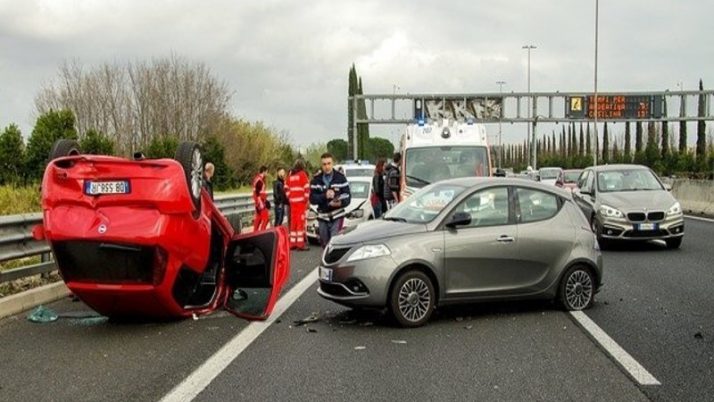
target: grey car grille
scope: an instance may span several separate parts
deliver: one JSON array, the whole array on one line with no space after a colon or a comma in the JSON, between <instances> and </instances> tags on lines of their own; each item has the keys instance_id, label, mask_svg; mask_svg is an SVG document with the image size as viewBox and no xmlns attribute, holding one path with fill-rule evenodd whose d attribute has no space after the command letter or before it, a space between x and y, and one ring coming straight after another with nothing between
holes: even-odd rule
<instances>
[{"instance_id":1,"label":"grey car grille","mask_svg":"<svg viewBox=\"0 0 714 402\"><path fill-rule=\"evenodd\" d=\"M350 249L350 246L345 248L331 248L327 249L324 255L324 259L325 263L330 264L334 263L340 260Z\"/></svg>"}]
</instances>

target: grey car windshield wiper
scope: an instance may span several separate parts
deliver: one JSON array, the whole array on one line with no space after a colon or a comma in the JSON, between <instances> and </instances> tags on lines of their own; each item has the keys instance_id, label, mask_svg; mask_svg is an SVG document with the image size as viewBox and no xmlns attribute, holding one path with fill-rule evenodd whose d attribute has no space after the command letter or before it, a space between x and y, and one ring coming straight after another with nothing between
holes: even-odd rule
<instances>
[{"instance_id":1,"label":"grey car windshield wiper","mask_svg":"<svg viewBox=\"0 0 714 402\"><path fill-rule=\"evenodd\" d=\"M405 222L406 224L407 220L405 218L397 217L385 217L383 219L388 221Z\"/></svg>"},{"instance_id":2,"label":"grey car windshield wiper","mask_svg":"<svg viewBox=\"0 0 714 402\"><path fill-rule=\"evenodd\" d=\"M430 182L424 179L410 175L406 175L407 178L413 180L420 182L426 185L432 184Z\"/></svg>"}]
</instances>

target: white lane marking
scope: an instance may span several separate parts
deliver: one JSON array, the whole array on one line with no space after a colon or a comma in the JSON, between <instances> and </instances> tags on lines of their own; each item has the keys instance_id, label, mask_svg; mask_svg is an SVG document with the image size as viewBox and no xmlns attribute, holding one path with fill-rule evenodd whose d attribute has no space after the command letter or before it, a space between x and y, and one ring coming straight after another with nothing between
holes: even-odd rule
<instances>
[{"instance_id":1,"label":"white lane marking","mask_svg":"<svg viewBox=\"0 0 714 402\"><path fill-rule=\"evenodd\" d=\"M659 381L641 365L626 351L620 346L593 321L587 315L581 311L571 311L570 313L583 328L599 343L601 347L625 369L640 385L662 385Z\"/></svg>"},{"instance_id":2,"label":"white lane marking","mask_svg":"<svg viewBox=\"0 0 714 402\"><path fill-rule=\"evenodd\" d=\"M707 218L694 216L690 215L684 215L685 217L690 219L702 221L707 222L714 223L714 219Z\"/></svg>"},{"instance_id":3,"label":"white lane marking","mask_svg":"<svg viewBox=\"0 0 714 402\"><path fill-rule=\"evenodd\" d=\"M270 317L264 321L254 321L221 348L185 379L160 400L163 402L184 401L192 400L201 392L234 360L278 318L312 285L318 280L317 267L286 293L276 304Z\"/></svg>"}]
</instances>

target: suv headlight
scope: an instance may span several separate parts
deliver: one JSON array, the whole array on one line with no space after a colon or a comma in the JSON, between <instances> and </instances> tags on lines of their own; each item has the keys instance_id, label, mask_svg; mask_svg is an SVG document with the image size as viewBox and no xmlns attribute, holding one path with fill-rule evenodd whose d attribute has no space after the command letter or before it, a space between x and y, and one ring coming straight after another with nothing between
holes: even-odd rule
<instances>
[{"instance_id":1,"label":"suv headlight","mask_svg":"<svg viewBox=\"0 0 714 402\"><path fill-rule=\"evenodd\" d=\"M363 217L364 215L364 210L360 209L356 209L347 214L346 217L349 219L358 219Z\"/></svg>"},{"instance_id":2,"label":"suv headlight","mask_svg":"<svg viewBox=\"0 0 714 402\"><path fill-rule=\"evenodd\" d=\"M601 205L599 210L600 214L606 217L613 218L623 218L624 214L620 211L615 208L605 205Z\"/></svg>"},{"instance_id":3,"label":"suv headlight","mask_svg":"<svg viewBox=\"0 0 714 402\"><path fill-rule=\"evenodd\" d=\"M351 262L365 259L374 258L390 255L392 253L387 246L383 244L377 245L365 245L359 248L349 256L347 262Z\"/></svg>"},{"instance_id":4,"label":"suv headlight","mask_svg":"<svg viewBox=\"0 0 714 402\"><path fill-rule=\"evenodd\" d=\"M682 210L681 205L679 202L677 202L674 204L668 209L667 214L668 215L678 215L682 214Z\"/></svg>"}]
</instances>

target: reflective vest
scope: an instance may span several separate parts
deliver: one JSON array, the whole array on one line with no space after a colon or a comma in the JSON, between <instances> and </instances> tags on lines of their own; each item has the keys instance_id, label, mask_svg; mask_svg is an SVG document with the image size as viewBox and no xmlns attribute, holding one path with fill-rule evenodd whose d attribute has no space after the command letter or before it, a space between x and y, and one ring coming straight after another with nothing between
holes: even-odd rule
<instances>
[{"instance_id":1,"label":"reflective vest","mask_svg":"<svg viewBox=\"0 0 714 402\"><path fill-rule=\"evenodd\" d=\"M285 185L285 192L290 204L301 203L307 204L308 203L310 188L309 177L303 170L298 172L293 172L287 177Z\"/></svg>"}]
</instances>

